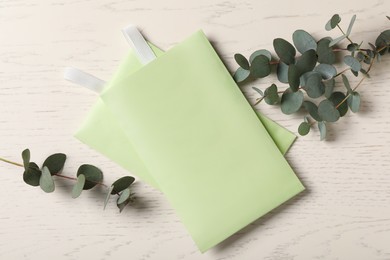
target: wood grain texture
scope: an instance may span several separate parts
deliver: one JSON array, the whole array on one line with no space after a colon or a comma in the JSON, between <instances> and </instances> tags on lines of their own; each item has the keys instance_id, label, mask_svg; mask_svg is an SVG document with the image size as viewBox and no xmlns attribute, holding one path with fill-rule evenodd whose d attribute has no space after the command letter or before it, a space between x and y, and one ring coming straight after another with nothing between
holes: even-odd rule
<instances>
[{"instance_id":1,"label":"wood grain texture","mask_svg":"<svg viewBox=\"0 0 390 260\"><path fill-rule=\"evenodd\" d=\"M389 72L390 59L386 56L381 65L374 65L371 77L361 88L362 112L355 115L350 114L330 128L329 142L319 142L316 130L304 138L299 138L286 157L307 187L307 191L252 224L205 254L200 253L162 194L143 183L137 183L135 189L139 197L137 204L119 214L113 202L103 211L104 192L99 190L83 193L79 199L73 200L70 195L71 183L60 179L55 193L48 195L23 183L21 169L7 164L0 164L0 206L0 259L281 259L390 259L390 165ZM128 173L115 164L76 140L72 134L83 119L96 97L93 93L64 81L62 75L65 66L75 66L107 80L128 50L128 46L119 29L130 23L137 24L148 39L165 50L200 28L204 29L231 72L236 68L232 58L236 51L247 55L259 48L272 49L272 39L279 37L290 39L293 31L300 28L312 33L317 38L327 35L323 26L333 13L337 12L344 18L341 25L346 26L353 13L358 15L352 35L355 41L374 41L379 32L390 27L387 18L390 2L382 0L364 1L265 1L201 0L195 1L105 0L0 0L0 156L20 162L20 152L26 147L31 148L33 161L41 162L49 154L60 151L69 155L64 174L73 175L81 163L92 163L104 170L107 183ZM276 108L261 104L256 107L284 126L295 132L301 120L301 115L285 116ZM250 84L241 88L252 104L256 96ZM272 81L273 77L254 83L263 89Z\"/></svg>"}]
</instances>

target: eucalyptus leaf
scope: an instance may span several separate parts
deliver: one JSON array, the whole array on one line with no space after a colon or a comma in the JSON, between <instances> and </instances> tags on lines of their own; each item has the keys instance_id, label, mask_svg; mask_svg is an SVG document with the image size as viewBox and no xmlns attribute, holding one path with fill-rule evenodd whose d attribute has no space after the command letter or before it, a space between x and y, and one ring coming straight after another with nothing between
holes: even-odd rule
<instances>
[{"instance_id":1,"label":"eucalyptus leaf","mask_svg":"<svg viewBox=\"0 0 390 260\"><path fill-rule=\"evenodd\" d=\"M104 203L104 209L105 209L111 195L112 191L114 187L112 184L108 189L108 191L106 195L106 197Z\"/></svg>"},{"instance_id":2,"label":"eucalyptus leaf","mask_svg":"<svg viewBox=\"0 0 390 260\"><path fill-rule=\"evenodd\" d=\"M33 186L39 186L39 183L41 175L41 171L36 163L32 162L29 162L27 169L27 170L24 171L23 175L23 179L26 184Z\"/></svg>"},{"instance_id":3,"label":"eucalyptus leaf","mask_svg":"<svg viewBox=\"0 0 390 260\"><path fill-rule=\"evenodd\" d=\"M318 126L320 134L320 140L322 141L326 139L327 131L325 122L321 121L323 122L318 122Z\"/></svg>"},{"instance_id":4,"label":"eucalyptus leaf","mask_svg":"<svg viewBox=\"0 0 390 260\"><path fill-rule=\"evenodd\" d=\"M294 92L295 92L299 89L300 83L300 79L301 73L297 66L293 64L291 64L289 65L288 74L288 79L290 87L290 89Z\"/></svg>"},{"instance_id":5,"label":"eucalyptus leaf","mask_svg":"<svg viewBox=\"0 0 390 260\"><path fill-rule=\"evenodd\" d=\"M289 66L286 64L280 61L277 67L277 77L280 82L284 83L288 83L288 70Z\"/></svg>"},{"instance_id":6,"label":"eucalyptus leaf","mask_svg":"<svg viewBox=\"0 0 390 260\"><path fill-rule=\"evenodd\" d=\"M303 30L296 30L293 34L293 42L297 50L302 54L309 50L316 50L317 48L317 44L314 38L307 32Z\"/></svg>"},{"instance_id":7,"label":"eucalyptus leaf","mask_svg":"<svg viewBox=\"0 0 390 260\"><path fill-rule=\"evenodd\" d=\"M44 162L42 166L43 167L47 166L52 175L59 173L60 173L64 166L66 159L66 155L62 153L55 153L57 154L50 155Z\"/></svg>"},{"instance_id":8,"label":"eucalyptus leaf","mask_svg":"<svg viewBox=\"0 0 390 260\"><path fill-rule=\"evenodd\" d=\"M315 74L319 75L319 78L321 78L321 74L320 76L319 72L314 71L310 71L305 73L300 77L300 84L301 86L305 86L308 78L313 75Z\"/></svg>"},{"instance_id":9,"label":"eucalyptus leaf","mask_svg":"<svg viewBox=\"0 0 390 260\"><path fill-rule=\"evenodd\" d=\"M310 124L306 122L303 122L299 125L298 132L301 136L303 136L307 135L310 131Z\"/></svg>"},{"instance_id":10,"label":"eucalyptus leaf","mask_svg":"<svg viewBox=\"0 0 390 260\"><path fill-rule=\"evenodd\" d=\"M356 15L353 15L350 22L348 29L347 28L346 36L349 36L351 33L354 23L356 19Z\"/></svg>"},{"instance_id":11,"label":"eucalyptus leaf","mask_svg":"<svg viewBox=\"0 0 390 260\"><path fill-rule=\"evenodd\" d=\"M351 52L357 51L359 49L359 45L355 43L352 43L347 46L347 50Z\"/></svg>"},{"instance_id":12,"label":"eucalyptus leaf","mask_svg":"<svg viewBox=\"0 0 390 260\"><path fill-rule=\"evenodd\" d=\"M256 87L252 87L252 89L254 89L260 96L264 96L264 95L263 91L262 91Z\"/></svg>"},{"instance_id":13,"label":"eucalyptus leaf","mask_svg":"<svg viewBox=\"0 0 390 260\"><path fill-rule=\"evenodd\" d=\"M121 204L127 200L129 199L131 193L130 188L127 188L125 189L121 192L119 197L117 201L117 204Z\"/></svg>"},{"instance_id":14,"label":"eucalyptus leaf","mask_svg":"<svg viewBox=\"0 0 390 260\"><path fill-rule=\"evenodd\" d=\"M348 93L352 93L352 91L348 78L343 74L342 73L342 78L344 85L346 88Z\"/></svg>"},{"instance_id":15,"label":"eucalyptus leaf","mask_svg":"<svg viewBox=\"0 0 390 260\"><path fill-rule=\"evenodd\" d=\"M119 208L120 214L127 205L130 201L131 200L127 200L125 201L124 202L119 204L117 202L117 207Z\"/></svg>"},{"instance_id":16,"label":"eucalyptus leaf","mask_svg":"<svg viewBox=\"0 0 390 260\"><path fill-rule=\"evenodd\" d=\"M349 106L352 112L357 113L359 111L360 107L361 100L360 98L360 94L357 92L355 91L351 93L347 100Z\"/></svg>"},{"instance_id":17,"label":"eucalyptus leaf","mask_svg":"<svg viewBox=\"0 0 390 260\"><path fill-rule=\"evenodd\" d=\"M332 41L328 38L322 38L317 44L317 48L318 62L321 63L330 64L334 64L336 61L336 55L333 51L329 46L331 42Z\"/></svg>"},{"instance_id":18,"label":"eucalyptus leaf","mask_svg":"<svg viewBox=\"0 0 390 260\"><path fill-rule=\"evenodd\" d=\"M326 99L322 101L321 101L318 107L318 113L321 118L325 121L328 122L335 122L340 118L340 114L338 110L337 110L332 102L332 101Z\"/></svg>"},{"instance_id":19,"label":"eucalyptus leaf","mask_svg":"<svg viewBox=\"0 0 390 260\"><path fill-rule=\"evenodd\" d=\"M22 151L22 155L23 163L25 171L28 170L30 161L30 150L28 149L26 149Z\"/></svg>"},{"instance_id":20,"label":"eucalyptus leaf","mask_svg":"<svg viewBox=\"0 0 390 260\"><path fill-rule=\"evenodd\" d=\"M316 65L317 61L317 55L315 50L310 49L302 54L302 56L297 59L296 65L299 70L300 70L301 74L303 74L307 72L312 71Z\"/></svg>"},{"instance_id":21,"label":"eucalyptus leaf","mask_svg":"<svg viewBox=\"0 0 390 260\"><path fill-rule=\"evenodd\" d=\"M327 98L329 98L333 92L335 85L335 80L333 77L332 79L325 81L324 80L325 90L324 96Z\"/></svg>"},{"instance_id":22,"label":"eucalyptus leaf","mask_svg":"<svg viewBox=\"0 0 390 260\"><path fill-rule=\"evenodd\" d=\"M326 30L329 31L333 29L338 25L341 20L340 16L337 14L333 15L332 17L327 23L325 27Z\"/></svg>"},{"instance_id":23,"label":"eucalyptus leaf","mask_svg":"<svg viewBox=\"0 0 390 260\"><path fill-rule=\"evenodd\" d=\"M359 61L355 58L349 55L348 55L344 57L344 63L350 67L352 71L356 72L360 71L361 67L361 65Z\"/></svg>"},{"instance_id":24,"label":"eucalyptus leaf","mask_svg":"<svg viewBox=\"0 0 390 260\"><path fill-rule=\"evenodd\" d=\"M279 102L279 98L277 86L274 84L273 84L265 90L264 97L265 102L270 105L273 105Z\"/></svg>"},{"instance_id":25,"label":"eucalyptus leaf","mask_svg":"<svg viewBox=\"0 0 390 260\"><path fill-rule=\"evenodd\" d=\"M328 99L336 106L338 111L339 111L340 117L342 117L346 114L348 110L348 106L346 102L344 102L340 105L339 105L346 97L346 95L344 93L340 92L334 92Z\"/></svg>"},{"instance_id":26,"label":"eucalyptus leaf","mask_svg":"<svg viewBox=\"0 0 390 260\"><path fill-rule=\"evenodd\" d=\"M375 43L376 47L376 50L382 50L379 52L382 56L383 55L388 52L390 52L390 48L388 47L390 44L390 30L386 30L382 32L381 33L377 38ZM387 48L384 47L388 46L387 47ZM386 49L381 49L384 48Z\"/></svg>"},{"instance_id":27,"label":"eucalyptus leaf","mask_svg":"<svg viewBox=\"0 0 390 260\"><path fill-rule=\"evenodd\" d=\"M249 63L247 59L241 54L238 53L234 55L234 58L236 62L237 62L239 66L246 70L249 70Z\"/></svg>"},{"instance_id":28,"label":"eucalyptus leaf","mask_svg":"<svg viewBox=\"0 0 390 260\"><path fill-rule=\"evenodd\" d=\"M263 55L267 57L270 62L272 58L272 57L271 53L267 50L263 49L259 50L258 50L252 53L249 59L250 63L252 63L254 59L258 56Z\"/></svg>"},{"instance_id":29,"label":"eucalyptus leaf","mask_svg":"<svg viewBox=\"0 0 390 260\"><path fill-rule=\"evenodd\" d=\"M287 89L283 94L281 100L281 109L284 114L292 114L298 111L302 105L304 99L304 95L302 91L298 90L297 92L292 92L291 90Z\"/></svg>"},{"instance_id":30,"label":"eucalyptus leaf","mask_svg":"<svg viewBox=\"0 0 390 260\"><path fill-rule=\"evenodd\" d=\"M317 105L310 101L304 101L303 104L303 106L308 112L313 119L317 121L322 121L322 119L319 115L318 113L318 109Z\"/></svg>"},{"instance_id":31,"label":"eucalyptus leaf","mask_svg":"<svg viewBox=\"0 0 390 260\"><path fill-rule=\"evenodd\" d=\"M244 81L249 77L250 73L250 71L248 70L246 70L241 67L239 67L234 74L233 79L234 77L234 80L238 83L240 83Z\"/></svg>"},{"instance_id":32,"label":"eucalyptus leaf","mask_svg":"<svg viewBox=\"0 0 390 260\"><path fill-rule=\"evenodd\" d=\"M123 190L127 188L135 181L134 177L128 176L124 176L117 180L112 184L113 188L111 194L117 194L121 192Z\"/></svg>"},{"instance_id":33,"label":"eucalyptus leaf","mask_svg":"<svg viewBox=\"0 0 390 260\"><path fill-rule=\"evenodd\" d=\"M53 192L55 189L53 178L48 167L46 166L45 165L42 169L42 173L39 181L39 185L44 192L49 193Z\"/></svg>"},{"instance_id":34,"label":"eucalyptus leaf","mask_svg":"<svg viewBox=\"0 0 390 260\"><path fill-rule=\"evenodd\" d=\"M250 70L250 75L256 78L261 78L265 77L269 75L271 71L271 69L268 58L267 57L263 55L258 55L260 56L255 57L251 65Z\"/></svg>"},{"instance_id":35,"label":"eucalyptus leaf","mask_svg":"<svg viewBox=\"0 0 390 260\"><path fill-rule=\"evenodd\" d=\"M314 69L314 71L319 72L321 75L323 79L328 80L333 78L337 73L337 71L333 65L327 64L318 64Z\"/></svg>"},{"instance_id":36,"label":"eucalyptus leaf","mask_svg":"<svg viewBox=\"0 0 390 260\"><path fill-rule=\"evenodd\" d=\"M77 172L77 176L79 176L81 174L85 175L85 180L86 178L85 184L83 188L85 190L91 189L103 180L103 174L101 170L96 167L92 165L86 164L84 164L80 166Z\"/></svg>"},{"instance_id":37,"label":"eucalyptus leaf","mask_svg":"<svg viewBox=\"0 0 390 260\"><path fill-rule=\"evenodd\" d=\"M314 73L316 74L311 74L306 80L304 85L302 87L306 92L309 97L313 98L317 98L323 95L325 91L325 87L322 81L322 78L320 74L318 73Z\"/></svg>"},{"instance_id":38,"label":"eucalyptus leaf","mask_svg":"<svg viewBox=\"0 0 390 260\"><path fill-rule=\"evenodd\" d=\"M77 178L76 184L74 186L72 190L72 198L76 198L80 196L83 190L85 183L86 179L84 174L80 174Z\"/></svg>"},{"instance_id":39,"label":"eucalyptus leaf","mask_svg":"<svg viewBox=\"0 0 390 260\"><path fill-rule=\"evenodd\" d=\"M329 43L329 47L331 47L337 44L346 38L346 35L343 35L333 40Z\"/></svg>"},{"instance_id":40,"label":"eucalyptus leaf","mask_svg":"<svg viewBox=\"0 0 390 260\"><path fill-rule=\"evenodd\" d=\"M276 54L277 54L281 61L288 65L293 64L294 64L295 60L296 51L293 45L287 41L281 38L276 38L275 40L274 38L273 44Z\"/></svg>"}]
</instances>

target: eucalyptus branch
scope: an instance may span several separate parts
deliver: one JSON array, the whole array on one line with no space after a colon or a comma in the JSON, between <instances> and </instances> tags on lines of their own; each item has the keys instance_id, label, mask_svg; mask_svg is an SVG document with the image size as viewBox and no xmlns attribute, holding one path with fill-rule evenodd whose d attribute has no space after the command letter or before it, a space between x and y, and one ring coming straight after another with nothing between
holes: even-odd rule
<instances>
[{"instance_id":1,"label":"eucalyptus branch","mask_svg":"<svg viewBox=\"0 0 390 260\"><path fill-rule=\"evenodd\" d=\"M45 160L41 168L40 169L36 163L30 161L30 153L29 149L25 149L22 153L23 164L11 161L0 157L0 161L13 165L24 168L23 179L26 184L33 186L40 186L43 191L50 193L55 190L55 186L53 176L62 178L76 182L72 191L72 197L76 198L80 196L83 190L88 190L96 186L102 186L108 189L104 205L105 208L109 199L112 194L119 195L116 203L121 212L128 203L135 201L134 193L131 192L130 187L135 180L132 176L125 176L117 180L109 187L102 182L103 178L103 174L101 170L92 165L84 164L79 167L76 177L72 177L61 174L63 168L66 160L66 155L62 153L57 153L50 156Z\"/></svg>"},{"instance_id":2,"label":"eucalyptus branch","mask_svg":"<svg viewBox=\"0 0 390 260\"><path fill-rule=\"evenodd\" d=\"M274 39L273 46L278 59L274 59L270 51L264 49L253 52L248 59L241 54L237 53L233 56L240 67L235 71L234 78L237 83L243 83L268 76L272 71L271 67L276 65L277 77L280 82L289 86L280 92L274 83L263 91L256 87L252 88L261 96L255 101L255 106L264 100L267 104L274 105L279 104L283 113L288 115L296 112L302 108L308 113L298 128L298 132L302 135L308 134L312 126L317 122L320 133L321 140L325 139L326 133L326 124L336 122L349 111L355 113L359 111L361 100L360 95L357 91L358 88L369 75L375 61L379 62L382 56L390 52L390 30L382 31L375 41L375 45L369 42L370 48L362 48L362 43L358 44L352 40L351 33L356 18L355 14L351 19L347 30L343 30L339 24L341 20L340 16L336 14L327 22L325 29L329 31L337 27L342 35L334 39L330 37L325 37L317 41L307 32L303 30L296 30L292 36L294 45L281 38ZM342 62L349 67L338 72L333 65L337 62L336 55L345 54ZM348 78L345 74L349 71L356 77L362 77L354 88L351 88ZM340 75L346 92L340 91L338 87L340 83L335 81ZM337 47L345 38L349 43L344 47ZM309 123L309 116L313 119L314 123ZM296 55L298 51L301 55Z\"/></svg>"}]
</instances>

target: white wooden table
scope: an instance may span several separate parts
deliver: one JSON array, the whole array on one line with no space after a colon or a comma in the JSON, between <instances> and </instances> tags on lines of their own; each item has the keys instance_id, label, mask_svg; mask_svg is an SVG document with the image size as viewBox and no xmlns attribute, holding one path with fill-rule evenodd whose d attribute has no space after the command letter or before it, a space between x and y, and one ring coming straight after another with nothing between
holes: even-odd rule
<instances>
[{"instance_id":1,"label":"white wooden table","mask_svg":"<svg viewBox=\"0 0 390 260\"><path fill-rule=\"evenodd\" d=\"M390 259L390 118L389 68L390 55L379 65L375 65L370 79L361 87L362 111L355 115L350 113L338 123L333 125L327 142L319 142L318 130L297 141L286 157L308 189L304 193L257 221L205 254L199 252L174 212L162 194L141 182L134 187L139 201L119 214L113 200L103 212L104 190L84 192L76 201L69 196L73 183L59 179L56 191L51 195L23 183L21 168L0 163L0 259L272 259ZM72 136L97 96L93 93L67 82L61 77L65 66L76 66L107 80L130 48L119 30L130 23L137 24L146 37L161 48L168 49L200 28L204 30L232 72L236 67L232 57L236 51L248 55L256 49L265 48L272 50L272 40L278 36L291 40L292 31L301 28L311 33L318 39L329 34L324 29L325 22L336 12L343 17L342 25L346 27L352 14L358 15L352 35L356 42L363 40L374 42L379 32L389 28L390 23L384 15L390 15L390 2L385 0L327 1L264 1L200 0L196 1L106 0L0 0L0 156L21 162L20 153L26 147L31 149L33 160L40 163L51 153L64 152L69 156L64 173L72 177L80 164L91 163L100 167L105 174L106 184L128 173L112 162L78 141ZM294 132L301 121L301 115L285 116L276 108L261 104L255 107ZM257 97L250 84L241 88L251 103ZM271 78L254 83L262 89L275 79ZM330 36L337 36L338 32L331 32Z\"/></svg>"}]
</instances>

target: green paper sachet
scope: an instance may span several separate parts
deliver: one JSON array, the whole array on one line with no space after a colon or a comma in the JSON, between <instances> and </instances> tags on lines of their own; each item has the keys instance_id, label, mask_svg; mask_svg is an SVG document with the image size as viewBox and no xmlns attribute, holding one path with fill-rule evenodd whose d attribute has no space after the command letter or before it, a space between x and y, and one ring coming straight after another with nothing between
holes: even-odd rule
<instances>
[{"instance_id":1,"label":"green paper sachet","mask_svg":"<svg viewBox=\"0 0 390 260\"><path fill-rule=\"evenodd\" d=\"M75 137L95 150L101 153L124 168L128 170L147 183L156 188L158 188L156 183L140 159L131 142L126 137L119 125L116 119L99 97L98 99L75 134ZM294 134L263 115L259 112L256 112L259 118L278 147L281 152L285 154L296 138ZM136 55L132 49L118 68L112 79L105 87L107 89L116 84L139 69L143 66ZM163 51L149 43L151 48L157 57L163 54Z\"/></svg>"},{"instance_id":2,"label":"green paper sachet","mask_svg":"<svg viewBox=\"0 0 390 260\"><path fill-rule=\"evenodd\" d=\"M305 189L302 185L276 145L274 141L235 83L202 31L199 31L184 41L133 73L107 87L101 97L119 123L125 136L138 156L146 170L170 202L186 227L200 250L204 252Z\"/></svg>"}]
</instances>

